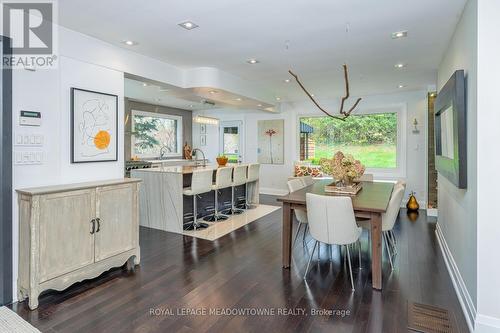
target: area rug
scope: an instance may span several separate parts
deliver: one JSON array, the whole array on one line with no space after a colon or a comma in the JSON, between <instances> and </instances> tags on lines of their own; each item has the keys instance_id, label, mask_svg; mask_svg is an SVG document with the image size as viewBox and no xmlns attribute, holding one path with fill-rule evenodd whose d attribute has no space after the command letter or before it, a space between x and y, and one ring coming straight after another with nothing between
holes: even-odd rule
<instances>
[{"instance_id":1,"label":"area rug","mask_svg":"<svg viewBox=\"0 0 500 333\"><path fill-rule=\"evenodd\" d=\"M282 208L278 206L265 205L261 204L253 209L246 210L243 214L230 216L227 220L214 223L208 223L209 227L205 229L194 231L184 231L183 234L194 237L212 241L230 233L235 230L240 228L259 219Z\"/></svg>"},{"instance_id":2,"label":"area rug","mask_svg":"<svg viewBox=\"0 0 500 333\"><path fill-rule=\"evenodd\" d=\"M31 325L11 310L4 306L5 307L0 307L0 333L40 333L40 331Z\"/></svg>"}]
</instances>

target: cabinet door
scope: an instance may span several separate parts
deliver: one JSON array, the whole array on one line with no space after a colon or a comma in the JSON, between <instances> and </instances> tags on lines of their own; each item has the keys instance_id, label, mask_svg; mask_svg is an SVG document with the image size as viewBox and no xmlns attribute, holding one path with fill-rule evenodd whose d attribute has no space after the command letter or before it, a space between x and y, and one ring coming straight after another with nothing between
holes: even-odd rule
<instances>
[{"instance_id":1,"label":"cabinet door","mask_svg":"<svg viewBox=\"0 0 500 333\"><path fill-rule=\"evenodd\" d=\"M136 201L135 184L127 184L123 185L103 187L97 189L96 213L100 221L99 231L95 235L95 258L96 262L116 255L136 247L138 230L137 219L137 205Z\"/></svg>"},{"instance_id":2,"label":"cabinet door","mask_svg":"<svg viewBox=\"0 0 500 333\"><path fill-rule=\"evenodd\" d=\"M91 221L94 217L95 205L95 189L89 189L45 195L40 198L39 242L40 256L40 283L86 266L94 262L94 237L91 233Z\"/></svg>"}]
</instances>

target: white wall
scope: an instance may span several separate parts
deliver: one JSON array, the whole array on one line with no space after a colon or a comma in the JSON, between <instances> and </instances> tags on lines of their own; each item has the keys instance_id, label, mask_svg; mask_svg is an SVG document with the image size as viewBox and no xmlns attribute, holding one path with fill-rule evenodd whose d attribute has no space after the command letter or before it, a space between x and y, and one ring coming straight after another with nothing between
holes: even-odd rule
<instances>
[{"instance_id":1,"label":"white wall","mask_svg":"<svg viewBox=\"0 0 500 333\"><path fill-rule=\"evenodd\" d=\"M476 46L477 40L477 1L469 1L466 6L438 70L438 89L441 89L455 71L461 69L465 70L467 90L467 167L468 189L459 189L444 177L438 173L438 223L443 235L446 246L449 250L449 259L452 267L457 266L454 278L458 287L458 293L466 310L466 316L470 322L474 321L477 298L476 282L476 222L477 172L476 165L477 161L476 152L477 142L476 138L477 134L477 70L476 66L477 58L477 50Z\"/></svg>"},{"instance_id":2,"label":"white wall","mask_svg":"<svg viewBox=\"0 0 500 333\"><path fill-rule=\"evenodd\" d=\"M500 188L500 178L493 176L500 171L500 159L498 145L500 141L500 132L497 127L500 122L499 97L500 59L500 46L497 39L500 34L499 16L500 12L500 0L480 0L478 4L478 20L477 59L478 63L477 74L477 206L477 332L500 332L500 265L498 265L496 249L500 238L500 227L497 207L498 203L498 188Z\"/></svg>"},{"instance_id":3,"label":"white wall","mask_svg":"<svg viewBox=\"0 0 500 333\"><path fill-rule=\"evenodd\" d=\"M124 113L123 97L124 93L124 72L182 85L184 80L184 73L171 65L119 48L90 37L64 28L59 28L59 65L57 69L32 71L20 70L13 70L13 134L15 143L16 134L42 134L44 138L43 148L23 147L14 147L14 151L22 151L43 150L45 157L42 165L13 165L13 189L19 188L107 179L123 177L124 171L123 142L123 135L119 135L118 149L118 161L114 162L75 164L70 164L70 87L77 87L119 95L119 133L123 133ZM13 199L13 278L14 296L17 296L18 242L18 219L17 196L14 192ZM20 109L42 112L42 127L22 127L18 125Z\"/></svg>"},{"instance_id":4,"label":"white wall","mask_svg":"<svg viewBox=\"0 0 500 333\"><path fill-rule=\"evenodd\" d=\"M285 119L285 165L262 165L260 179L261 192L272 194L282 194L287 193L286 180L292 174L294 162L299 159L298 142L298 119L303 115L321 115L322 113L310 102L302 103L287 103L282 105L281 113L271 114L254 110L213 110L193 113L218 118L222 121L242 120L245 131L245 149L244 162L257 162L257 120L274 119ZM377 110L389 110L400 109L405 127L400 131L407 134L403 136L404 147L403 152L406 156L402 173L397 175L377 174L377 178L393 179L400 178L406 179L408 183L407 189L416 191L419 200L424 208L426 195L426 181L425 177L426 163L426 149L425 145L426 131L425 124L427 108L427 92L423 91L416 92L404 92L393 94L364 97L356 113L365 113ZM419 134L412 134L412 121L415 117L421 125ZM338 110L338 101L320 101L329 109ZM205 148L218 151L218 141L210 143L215 146Z\"/></svg>"}]
</instances>

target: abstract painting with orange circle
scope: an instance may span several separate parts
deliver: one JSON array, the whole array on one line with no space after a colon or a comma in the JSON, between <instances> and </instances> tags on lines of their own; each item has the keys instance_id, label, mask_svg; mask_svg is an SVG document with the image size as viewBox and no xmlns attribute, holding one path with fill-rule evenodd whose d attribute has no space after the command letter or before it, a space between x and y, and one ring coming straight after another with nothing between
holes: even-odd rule
<instances>
[{"instance_id":1,"label":"abstract painting with orange circle","mask_svg":"<svg viewBox=\"0 0 500 333\"><path fill-rule=\"evenodd\" d=\"M109 132L105 130L101 130L95 135L94 140L94 144L96 148L102 150L106 149L109 145L111 140L111 136Z\"/></svg>"},{"instance_id":2,"label":"abstract painting with orange circle","mask_svg":"<svg viewBox=\"0 0 500 333\"><path fill-rule=\"evenodd\" d=\"M72 163L110 161L117 161L117 127L118 97L115 95L95 92L76 88L71 89L72 108L71 112L72 122Z\"/></svg>"}]
</instances>

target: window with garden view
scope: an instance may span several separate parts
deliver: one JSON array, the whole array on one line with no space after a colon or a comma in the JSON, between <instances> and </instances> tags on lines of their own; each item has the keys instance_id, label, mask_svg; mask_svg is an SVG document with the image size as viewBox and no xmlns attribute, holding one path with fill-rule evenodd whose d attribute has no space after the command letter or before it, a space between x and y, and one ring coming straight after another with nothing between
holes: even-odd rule
<instances>
[{"instance_id":1,"label":"window with garden view","mask_svg":"<svg viewBox=\"0 0 500 333\"><path fill-rule=\"evenodd\" d=\"M155 158L164 157L177 156L181 155L181 133L182 119L181 117L157 113L154 113L132 110L132 156L144 158Z\"/></svg>"},{"instance_id":2,"label":"window with garden view","mask_svg":"<svg viewBox=\"0 0 500 333\"><path fill-rule=\"evenodd\" d=\"M368 168L397 168L397 134L398 122L397 113L378 113L380 114L352 115L343 122L326 116L316 117L300 117L300 160L309 161L313 164L319 164L320 158L332 158L337 150L352 155Z\"/></svg>"}]
</instances>

